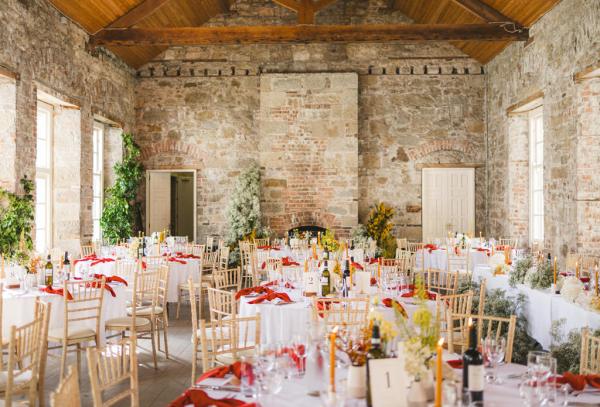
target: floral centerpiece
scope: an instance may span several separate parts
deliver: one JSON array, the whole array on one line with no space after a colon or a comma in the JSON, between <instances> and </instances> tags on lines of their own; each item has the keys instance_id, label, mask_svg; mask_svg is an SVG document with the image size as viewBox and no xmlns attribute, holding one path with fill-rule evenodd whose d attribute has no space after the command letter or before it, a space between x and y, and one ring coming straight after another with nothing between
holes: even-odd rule
<instances>
[{"instance_id":1,"label":"floral centerpiece","mask_svg":"<svg viewBox=\"0 0 600 407\"><path fill-rule=\"evenodd\" d=\"M324 249L331 253L336 252L340 249L340 245L339 241L335 239L335 235L333 231L329 229L327 229L321 236L321 243Z\"/></svg>"},{"instance_id":2,"label":"floral centerpiece","mask_svg":"<svg viewBox=\"0 0 600 407\"><path fill-rule=\"evenodd\" d=\"M388 320L386 320L384 316L378 308L379 302L379 298L375 296L372 300L372 306L368 316L369 324L371 327L375 324L379 326L382 347L387 353L391 353L391 349L389 349L394 339L399 333L396 325ZM402 307L394 301L391 302L397 319L400 318L404 318L403 315L406 315L403 309L397 309Z\"/></svg>"},{"instance_id":3,"label":"floral centerpiece","mask_svg":"<svg viewBox=\"0 0 600 407\"><path fill-rule=\"evenodd\" d=\"M467 234L463 233L456 233L456 237L455 244L456 247L464 250L465 249L470 245L470 239Z\"/></svg>"}]
</instances>

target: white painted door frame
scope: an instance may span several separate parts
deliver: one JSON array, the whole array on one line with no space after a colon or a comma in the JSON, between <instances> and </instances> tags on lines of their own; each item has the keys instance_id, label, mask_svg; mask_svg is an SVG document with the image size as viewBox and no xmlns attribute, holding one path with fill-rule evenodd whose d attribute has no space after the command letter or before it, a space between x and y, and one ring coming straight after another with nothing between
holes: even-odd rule
<instances>
[{"instance_id":1,"label":"white painted door frame","mask_svg":"<svg viewBox=\"0 0 600 407\"><path fill-rule=\"evenodd\" d=\"M196 241L197 235L197 170L193 169L162 169L160 170L146 170L146 212L145 229L149 231L149 216L151 203L150 200L150 194L149 181L150 173L192 173L193 177L193 233L194 241Z\"/></svg>"},{"instance_id":2,"label":"white painted door frame","mask_svg":"<svg viewBox=\"0 0 600 407\"><path fill-rule=\"evenodd\" d=\"M422 173L422 240L427 240L446 237L448 232L447 225L440 223L448 223L453 218L464 218L461 225L452 224L452 232L475 233L475 179L474 168L455 167L451 168L423 168Z\"/></svg>"}]
</instances>

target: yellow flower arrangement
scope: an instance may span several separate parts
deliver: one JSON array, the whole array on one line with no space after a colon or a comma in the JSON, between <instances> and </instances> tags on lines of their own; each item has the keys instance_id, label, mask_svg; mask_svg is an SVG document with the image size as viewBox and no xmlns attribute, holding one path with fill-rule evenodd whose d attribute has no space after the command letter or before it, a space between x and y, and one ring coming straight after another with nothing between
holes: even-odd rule
<instances>
[{"instance_id":1,"label":"yellow flower arrangement","mask_svg":"<svg viewBox=\"0 0 600 407\"><path fill-rule=\"evenodd\" d=\"M321 236L321 243L324 249L325 249L331 253L338 251L340 249L340 245L339 241L335 239L335 235L333 231L329 229L327 229Z\"/></svg>"}]
</instances>

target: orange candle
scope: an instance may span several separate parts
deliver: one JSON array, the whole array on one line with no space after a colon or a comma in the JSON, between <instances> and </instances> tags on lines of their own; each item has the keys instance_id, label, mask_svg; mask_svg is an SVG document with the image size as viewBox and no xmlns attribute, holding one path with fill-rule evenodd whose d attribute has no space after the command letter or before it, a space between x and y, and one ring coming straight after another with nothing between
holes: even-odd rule
<instances>
[{"instance_id":1,"label":"orange candle","mask_svg":"<svg viewBox=\"0 0 600 407\"><path fill-rule=\"evenodd\" d=\"M304 265L304 272L308 272L308 260L305 260Z\"/></svg>"},{"instance_id":2,"label":"orange candle","mask_svg":"<svg viewBox=\"0 0 600 407\"><path fill-rule=\"evenodd\" d=\"M437 351L436 372L436 376L435 399L435 407L442 407L442 382L443 378L442 363L443 365L442 358L444 338L440 338L437 344Z\"/></svg>"},{"instance_id":3,"label":"orange candle","mask_svg":"<svg viewBox=\"0 0 600 407\"><path fill-rule=\"evenodd\" d=\"M348 252L349 244L347 243L345 243L345 248L346 258L349 258Z\"/></svg>"},{"instance_id":4,"label":"orange candle","mask_svg":"<svg viewBox=\"0 0 600 407\"><path fill-rule=\"evenodd\" d=\"M556 285L557 281L557 258L558 257L554 256L553 269L554 285Z\"/></svg>"},{"instance_id":5,"label":"orange candle","mask_svg":"<svg viewBox=\"0 0 600 407\"><path fill-rule=\"evenodd\" d=\"M381 258L378 258L378 265L377 267L378 279L381 279L381 263L382 265L381 260Z\"/></svg>"},{"instance_id":6,"label":"orange candle","mask_svg":"<svg viewBox=\"0 0 600 407\"><path fill-rule=\"evenodd\" d=\"M332 393L336 393L335 384L335 352L336 348L335 343L338 330L337 326L333 328L330 334L330 390Z\"/></svg>"}]
</instances>

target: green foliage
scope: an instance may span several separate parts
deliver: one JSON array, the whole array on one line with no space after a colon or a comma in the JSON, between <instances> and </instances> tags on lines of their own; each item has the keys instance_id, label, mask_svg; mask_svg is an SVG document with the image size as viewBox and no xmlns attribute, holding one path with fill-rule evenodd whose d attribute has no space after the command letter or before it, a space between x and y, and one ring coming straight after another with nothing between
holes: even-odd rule
<instances>
[{"instance_id":1,"label":"green foliage","mask_svg":"<svg viewBox=\"0 0 600 407\"><path fill-rule=\"evenodd\" d=\"M25 253L32 249L33 245L31 237L31 232L34 221L34 202L32 193L34 186L32 181L25 177L19 181L23 191L23 195L18 195L0 188L0 252L9 258L15 258L21 262Z\"/></svg>"},{"instance_id":2,"label":"green foliage","mask_svg":"<svg viewBox=\"0 0 600 407\"><path fill-rule=\"evenodd\" d=\"M566 320L562 319L553 322L552 331L552 344L550 351L557 360L557 371L560 375L567 371L574 373L579 373L580 364L581 342L581 331L578 329L571 330L565 337L562 332L562 328ZM595 330L592 336L600 337L600 330Z\"/></svg>"},{"instance_id":3,"label":"green foliage","mask_svg":"<svg viewBox=\"0 0 600 407\"><path fill-rule=\"evenodd\" d=\"M368 235L376 241L381 251L381 255L386 258L391 258L395 257L396 241L391 232L394 225L391 221L395 212L393 208L388 206L385 203L381 202L373 206L370 212L366 227Z\"/></svg>"},{"instance_id":4,"label":"green foliage","mask_svg":"<svg viewBox=\"0 0 600 407\"><path fill-rule=\"evenodd\" d=\"M524 311L525 304L527 300L523 294L513 295L508 295L502 288L488 291L486 298L484 313L486 315L502 317L509 317L515 314L517 318L513 348L513 355L512 359L513 363L527 364L527 352L534 350L541 350L541 345L534 339L528 335L527 330L528 321ZM480 285L475 282L471 283L466 283L459 287L459 292L464 292L471 289L474 291L474 295L472 304L473 308L473 314L477 314L479 310L479 295Z\"/></svg>"},{"instance_id":5,"label":"green foliage","mask_svg":"<svg viewBox=\"0 0 600 407\"><path fill-rule=\"evenodd\" d=\"M512 287L516 287L517 284L525 284L525 279L529 270L533 266L533 261L531 256L527 256L516 262L514 267L509 276L509 285Z\"/></svg>"},{"instance_id":6,"label":"green foliage","mask_svg":"<svg viewBox=\"0 0 600 407\"><path fill-rule=\"evenodd\" d=\"M140 149L134 141L132 134L122 133L123 147L123 160L119 163L115 164L114 169L116 177L114 185L106 190L106 197L104 203L104 207L100 222L104 239L110 243L114 243L119 239L125 239L133 235L135 222L136 210L136 198L140 182L143 176L143 167L140 161Z\"/></svg>"},{"instance_id":7,"label":"green foliage","mask_svg":"<svg viewBox=\"0 0 600 407\"><path fill-rule=\"evenodd\" d=\"M526 280L533 289L545 289L551 287L554 281L554 277L552 265L546 262L539 262L536 269L531 269L526 276Z\"/></svg>"}]
</instances>

